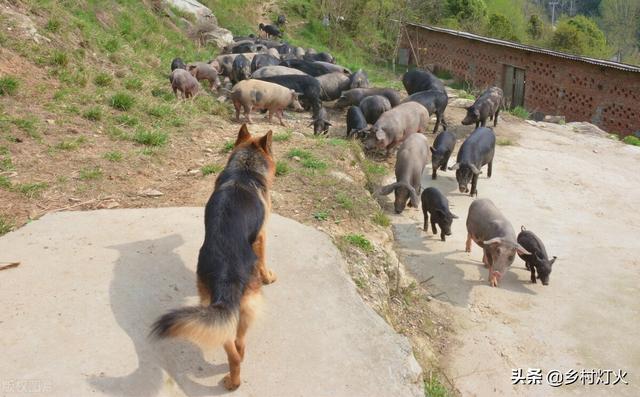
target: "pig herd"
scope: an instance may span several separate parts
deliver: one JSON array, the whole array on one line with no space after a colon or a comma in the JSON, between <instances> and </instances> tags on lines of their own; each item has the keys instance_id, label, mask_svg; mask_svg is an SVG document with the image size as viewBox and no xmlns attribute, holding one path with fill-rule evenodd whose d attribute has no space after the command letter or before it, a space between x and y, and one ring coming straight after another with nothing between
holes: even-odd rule
<instances>
[{"instance_id":1,"label":"pig herd","mask_svg":"<svg viewBox=\"0 0 640 397\"><path fill-rule=\"evenodd\" d=\"M378 193L384 195L394 192L394 211L399 214L408 206L423 209L424 231L430 230L444 241L452 232L452 222L458 217L451 212L446 196L434 186L422 190L421 182L423 170L431 159L432 179L437 179L437 171L455 170L459 192L478 196L478 179L485 164L488 179L492 174L496 137L494 131L486 126L487 118L497 127L499 113L503 106L503 93L499 87L490 87L467 109L462 124L476 127L459 148L455 163L448 165L457 143L456 135L450 132L444 114L448 104L448 96L442 81L429 71L416 69L405 73L402 80L407 96L393 89L370 87L367 74L362 70L353 71L337 64L332 54L293 46L283 41L271 40L282 36L276 26L262 24L258 29L270 38L265 39L252 36L234 38L234 43L226 47L223 54L207 62L186 63L178 57L171 64L170 82L175 95L190 98L198 93L202 81L212 90L222 90L234 105L236 121L240 121L240 113L251 124L251 111L258 110L268 112L269 122L274 114L284 126L283 112L287 107L297 111L310 110L314 134L327 134L332 125L325 103L332 102L332 109L346 109L346 137L361 139L366 151L382 151L387 158L396 152L395 182L380 188ZM546 286L556 257L550 259L542 242L535 234L523 227L517 237L511 224L491 201L483 198L474 200L468 209L466 251L470 253L472 240L483 249L483 264L489 269L489 283L495 287L504 273L518 254L531 274L532 284L538 279ZM432 115L437 119L432 133L442 129L430 146L425 131Z\"/></svg>"}]
</instances>

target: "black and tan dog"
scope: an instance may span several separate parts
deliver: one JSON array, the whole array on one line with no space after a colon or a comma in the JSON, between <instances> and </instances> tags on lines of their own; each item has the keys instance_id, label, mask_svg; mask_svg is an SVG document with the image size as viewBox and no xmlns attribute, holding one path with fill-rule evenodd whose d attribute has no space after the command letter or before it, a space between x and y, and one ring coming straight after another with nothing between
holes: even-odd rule
<instances>
[{"instance_id":1,"label":"black and tan dog","mask_svg":"<svg viewBox=\"0 0 640 397\"><path fill-rule=\"evenodd\" d=\"M180 337L193 341L203 347L211 347L222 344L227 354L230 372L224 379L224 386L231 391L240 385L240 364L244 356L246 332L251 323L261 296L261 283L268 284L276 280L275 274L265 266L265 226L271 207L269 191L275 174L275 168L271 149L272 131L261 137L252 137L245 124L240 130L233 150L225 168L216 181L214 191L205 208L205 239L199 253L197 269L197 285L201 302L201 306L187 307L173 310L159 318L153 326L151 334L159 338Z\"/></svg>"}]
</instances>

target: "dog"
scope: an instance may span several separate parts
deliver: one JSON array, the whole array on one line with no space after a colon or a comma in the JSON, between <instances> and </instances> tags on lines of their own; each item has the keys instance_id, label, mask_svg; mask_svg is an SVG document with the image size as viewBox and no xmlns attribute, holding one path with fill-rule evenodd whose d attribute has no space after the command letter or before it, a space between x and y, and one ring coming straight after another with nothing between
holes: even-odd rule
<instances>
[{"instance_id":1,"label":"dog","mask_svg":"<svg viewBox=\"0 0 640 397\"><path fill-rule=\"evenodd\" d=\"M230 373L222 380L227 390L234 390L240 386L240 367L245 351L245 335L255 315L261 296L261 285L276 282L276 275L265 265L266 223L271 209L270 190L275 174L275 165L272 154L272 130L261 137L253 137L243 123L226 166L216 181L214 190L205 208L205 238L199 253L197 268L197 287L201 305L175 309L161 316L153 325L150 336L158 338L181 337L189 340L203 347L213 347L223 345L228 357Z\"/></svg>"}]
</instances>

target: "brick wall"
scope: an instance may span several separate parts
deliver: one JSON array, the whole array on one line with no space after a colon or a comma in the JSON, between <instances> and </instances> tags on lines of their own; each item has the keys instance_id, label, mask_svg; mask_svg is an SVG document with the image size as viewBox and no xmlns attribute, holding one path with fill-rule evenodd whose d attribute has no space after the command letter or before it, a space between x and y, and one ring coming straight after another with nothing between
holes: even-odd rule
<instances>
[{"instance_id":1,"label":"brick wall","mask_svg":"<svg viewBox=\"0 0 640 397\"><path fill-rule=\"evenodd\" d=\"M546 114L566 116L567 121L586 121L594 123L606 131L627 135L640 129L640 73L632 72L588 63L470 39L408 25L399 47L409 49L411 63L421 66L437 67L450 71L456 78L469 81L480 90L494 85L502 87L505 63L525 70L525 106L530 112L540 111Z\"/></svg>"}]
</instances>

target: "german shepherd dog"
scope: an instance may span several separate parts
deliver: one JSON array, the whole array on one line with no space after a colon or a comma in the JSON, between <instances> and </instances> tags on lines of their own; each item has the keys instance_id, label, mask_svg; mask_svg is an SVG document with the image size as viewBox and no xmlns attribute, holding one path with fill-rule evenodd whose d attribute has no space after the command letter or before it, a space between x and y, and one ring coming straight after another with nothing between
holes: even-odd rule
<instances>
[{"instance_id":1,"label":"german shepherd dog","mask_svg":"<svg viewBox=\"0 0 640 397\"><path fill-rule=\"evenodd\" d=\"M212 347L222 344L227 354L230 373L224 377L224 386L231 391L240 386L240 364L245 354L245 335L254 317L261 295L261 284L274 283L276 275L265 267L265 226L271 207L269 191L275 174L275 168L272 156L272 130L261 137L252 137L244 123L240 130L233 150L225 168L216 181L214 191L205 208L205 238L199 253L197 268L197 286L200 298L200 305L172 310L159 318L152 327L151 335L159 338L180 337L187 339L203 347Z\"/></svg>"}]
</instances>

